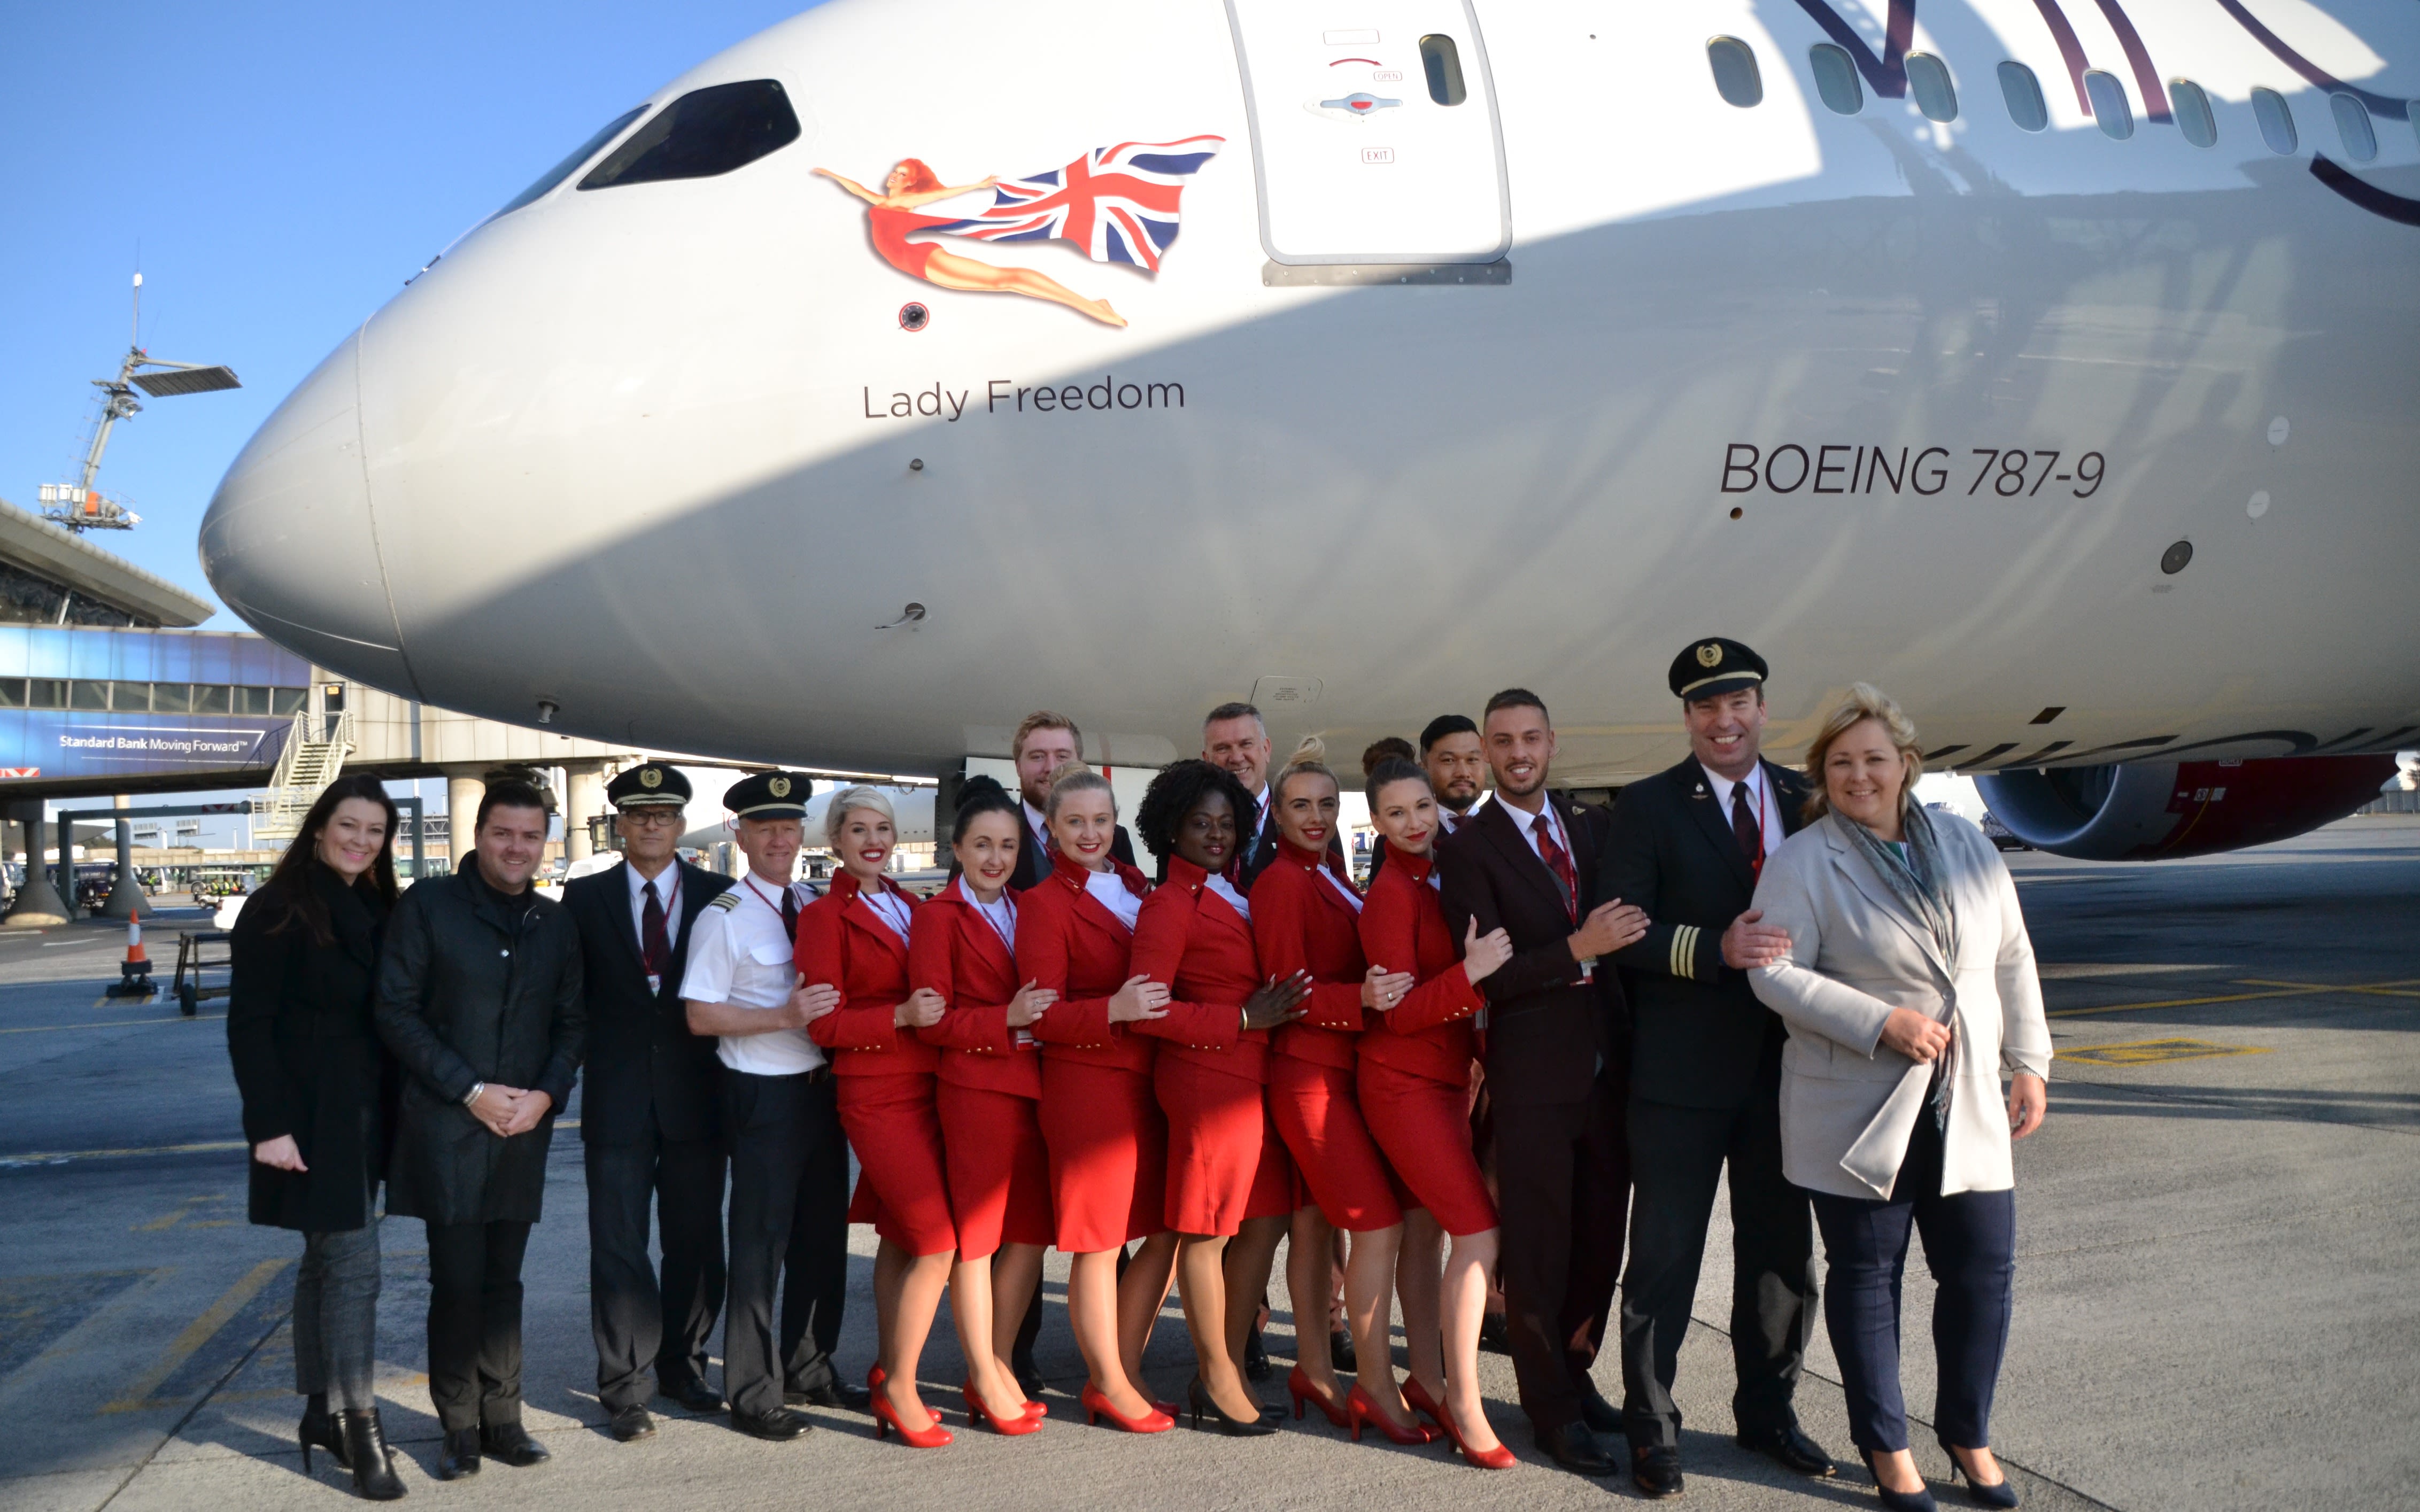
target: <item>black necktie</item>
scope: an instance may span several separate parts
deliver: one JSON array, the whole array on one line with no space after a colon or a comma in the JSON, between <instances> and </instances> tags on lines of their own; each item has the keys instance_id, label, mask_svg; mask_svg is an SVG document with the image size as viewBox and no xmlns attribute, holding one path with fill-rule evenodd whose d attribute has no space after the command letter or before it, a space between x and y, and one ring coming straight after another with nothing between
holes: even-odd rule
<instances>
[{"instance_id":1,"label":"black necktie","mask_svg":"<svg viewBox=\"0 0 2420 1512\"><path fill-rule=\"evenodd\" d=\"M794 889L786 886L783 890L781 913L786 938L794 945L799 917L799 907Z\"/></svg>"},{"instance_id":2,"label":"black necktie","mask_svg":"<svg viewBox=\"0 0 2420 1512\"><path fill-rule=\"evenodd\" d=\"M1734 785L1731 818L1731 827L1745 857L1748 860L1753 873L1761 872L1763 850L1760 825L1750 804L1748 789L1745 781Z\"/></svg>"},{"instance_id":3,"label":"black necktie","mask_svg":"<svg viewBox=\"0 0 2420 1512\"><path fill-rule=\"evenodd\" d=\"M660 978L667 969L671 951L666 915L654 881L650 880L643 887L645 894L643 912L642 941L643 966L648 976Z\"/></svg>"}]
</instances>

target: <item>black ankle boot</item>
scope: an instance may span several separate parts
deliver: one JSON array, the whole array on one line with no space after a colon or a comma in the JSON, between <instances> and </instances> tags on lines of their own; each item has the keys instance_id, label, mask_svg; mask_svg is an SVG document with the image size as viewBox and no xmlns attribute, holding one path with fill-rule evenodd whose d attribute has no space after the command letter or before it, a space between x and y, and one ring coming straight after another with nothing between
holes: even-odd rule
<instances>
[{"instance_id":1,"label":"black ankle boot","mask_svg":"<svg viewBox=\"0 0 2420 1512\"><path fill-rule=\"evenodd\" d=\"M348 1466L348 1450L344 1440L328 1411L326 1394L308 1395L304 1412L296 1430L306 1474L311 1471L311 1451L315 1446L325 1448L342 1468Z\"/></svg>"},{"instance_id":2,"label":"black ankle boot","mask_svg":"<svg viewBox=\"0 0 2420 1512\"><path fill-rule=\"evenodd\" d=\"M383 1501L400 1499L407 1491L395 1471L377 1409L340 1412L336 1416L356 1494L365 1499Z\"/></svg>"}]
</instances>

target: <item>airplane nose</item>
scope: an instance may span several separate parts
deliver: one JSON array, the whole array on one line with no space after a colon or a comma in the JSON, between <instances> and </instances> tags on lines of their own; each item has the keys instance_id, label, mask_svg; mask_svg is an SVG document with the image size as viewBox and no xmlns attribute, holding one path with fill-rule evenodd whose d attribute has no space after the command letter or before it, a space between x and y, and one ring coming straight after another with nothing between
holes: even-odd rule
<instances>
[{"instance_id":1,"label":"airplane nose","mask_svg":"<svg viewBox=\"0 0 2420 1512\"><path fill-rule=\"evenodd\" d=\"M225 603L261 634L318 664L393 691L418 696L403 651L380 559L364 463L359 407L361 332L357 331L299 385L240 452L212 499L200 531L199 548L204 572Z\"/></svg>"}]
</instances>

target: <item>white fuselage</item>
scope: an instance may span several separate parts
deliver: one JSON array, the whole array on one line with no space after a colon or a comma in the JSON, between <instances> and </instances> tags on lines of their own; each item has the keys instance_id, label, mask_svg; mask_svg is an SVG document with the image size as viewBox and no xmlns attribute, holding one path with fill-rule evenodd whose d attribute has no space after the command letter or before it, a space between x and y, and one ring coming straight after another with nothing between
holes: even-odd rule
<instances>
[{"instance_id":1,"label":"white fuselage","mask_svg":"<svg viewBox=\"0 0 2420 1512\"><path fill-rule=\"evenodd\" d=\"M204 563L231 609L316 661L433 703L576 733L707 755L910 773L967 753L999 755L1028 709L1075 715L1093 760L1148 765L1192 753L1204 709L1252 697L1288 737L1316 728L1341 751L1526 685L1553 709L1574 783L1658 768L1686 752L1665 670L1694 639L1732 636L1771 660L1775 749L1794 747L1836 690L1864 679L1898 697L1951 764L2392 748L2420 724L2408 584L2420 547L2420 231L2323 183L2315 153L2383 195L2420 193L2412 122L2379 111L2374 162L2349 161L2328 95L2215 4L2123 0L2155 77L2207 91L2217 146L2153 119L2106 6L2061 0L2087 65L2123 82L2134 134L2113 141L2086 114L2035 0L1924 5L1909 45L1947 64L1960 113L1943 125L1866 82L1856 116L1819 103L1808 60L1823 0L1621 6L1579 0L834 0L683 74L649 103L724 82L779 79L802 126L798 141L721 177L554 191L473 233L343 344L234 463L203 532ZM1097 147L1224 138L1182 191L1181 231L1156 274L1089 259L1067 241L929 240L981 263L1033 269L1126 319L1119 329L1048 300L936 285L876 255L865 205L816 167L873 185L911 156L954 185L1032 174ZM2420 97L2420 15L2401 0L2270 3L2261 13L2303 62L2379 97ZM1721 34L1756 54L1763 100L1742 109L1717 96L1706 46ZM2013 124L1995 70L2013 59L2040 79L2049 130ZM1418 44L1456 37L1466 100L1432 101ZM2253 87L2278 90L2300 131L2292 154L2263 145ZM1885 0L1830 2L1873 52L1885 50ZM1320 101L1359 91L1400 100L1360 119Z\"/></svg>"}]
</instances>

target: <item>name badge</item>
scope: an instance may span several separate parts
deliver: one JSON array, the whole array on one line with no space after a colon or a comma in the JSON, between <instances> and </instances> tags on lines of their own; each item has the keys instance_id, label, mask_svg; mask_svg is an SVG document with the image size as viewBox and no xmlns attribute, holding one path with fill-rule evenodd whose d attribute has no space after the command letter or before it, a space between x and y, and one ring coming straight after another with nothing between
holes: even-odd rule
<instances>
[{"instance_id":1,"label":"name badge","mask_svg":"<svg viewBox=\"0 0 2420 1512\"><path fill-rule=\"evenodd\" d=\"M646 977L650 995L659 995L662 979L659 974L650 974Z\"/></svg>"}]
</instances>

